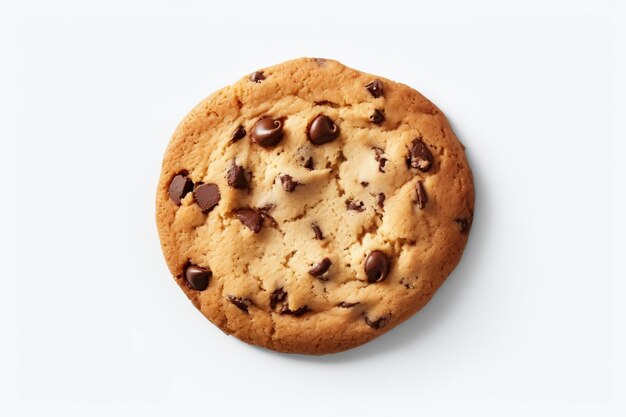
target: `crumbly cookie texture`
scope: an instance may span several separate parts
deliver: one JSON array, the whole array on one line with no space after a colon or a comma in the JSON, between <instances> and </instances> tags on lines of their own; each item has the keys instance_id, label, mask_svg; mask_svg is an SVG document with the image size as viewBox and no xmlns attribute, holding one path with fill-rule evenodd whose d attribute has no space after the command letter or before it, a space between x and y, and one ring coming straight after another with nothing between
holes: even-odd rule
<instances>
[{"instance_id":1,"label":"crumbly cookie texture","mask_svg":"<svg viewBox=\"0 0 626 417\"><path fill-rule=\"evenodd\" d=\"M423 307L457 264L467 240L473 216L474 196L472 175L462 147L441 111L411 87L352 69L332 60L302 58L257 71L208 97L193 109L176 129L165 154L156 198L156 217L164 256L176 281L196 307L218 327L244 341L283 352L321 354L342 351L363 344L399 324Z\"/></svg>"}]
</instances>

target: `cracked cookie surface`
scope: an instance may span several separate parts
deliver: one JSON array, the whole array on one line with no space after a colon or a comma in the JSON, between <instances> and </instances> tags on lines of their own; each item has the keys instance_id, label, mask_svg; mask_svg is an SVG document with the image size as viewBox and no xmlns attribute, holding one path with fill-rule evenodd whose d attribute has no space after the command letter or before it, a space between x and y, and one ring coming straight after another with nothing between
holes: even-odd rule
<instances>
[{"instance_id":1,"label":"cracked cookie surface","mask_svg":"<svg viewBox=\"0 0 626 417\"><path fill-rule=\"evenodd\" d=\"M462 147L441 111L411 87L349 68L333 60L302 58L252 73L231 86L223 88L197 105L178 126L166 151L157 192L156 217L163 252L173 277L197 308L218 327L244 341L283 352L319 354L341 351L363 344L399 324L423 307L457 264L466 243L473 216L474 196L472 176Z\"/></svg>"}]
</instances>

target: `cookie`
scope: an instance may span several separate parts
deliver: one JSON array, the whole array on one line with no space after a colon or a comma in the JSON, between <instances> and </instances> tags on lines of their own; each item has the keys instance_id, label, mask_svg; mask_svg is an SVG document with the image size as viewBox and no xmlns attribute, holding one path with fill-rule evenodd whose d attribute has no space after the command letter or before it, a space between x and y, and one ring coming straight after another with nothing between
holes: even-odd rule
<instances>
[{"instance_id":1,"label":"cookie","mask_svg":"<svg viewBox=\"0 0 626 417\"><path fill-rule=\"evenodd\" d=\"M216 92L196 106L178 126L165 153L156 199L156 218L164 256L177 283L200 312L223 331L249 343L284 352L321 354L346 350L372 340L410 317L427 303L458 262L468 238L473 214L474 199L473 180L464 151L441 111L419 93L406 85L355 70L331 60L302 58L260 70Z\"/></svg>"}]
</instances>

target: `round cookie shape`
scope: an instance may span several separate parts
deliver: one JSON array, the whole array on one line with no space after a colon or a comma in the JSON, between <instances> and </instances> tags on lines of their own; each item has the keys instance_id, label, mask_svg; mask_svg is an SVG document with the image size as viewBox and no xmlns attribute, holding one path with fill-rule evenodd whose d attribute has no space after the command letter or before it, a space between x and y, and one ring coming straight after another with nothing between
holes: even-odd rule
<instances>
[{"instance_id":1,"label":"round cookie shape","mask_svg":"<svg viewBox=\"0 0 626 417\"><path fill-rule=\"evenodd\" d=\"M426 304L461 259L473 219L474 193L472 174L462 147L441 111L413 88L349 68L334 60L303 58L255 71L199 103L178 126L165 153L156 198L156 220L165 260L178 285L202 314L222 330L246 342L282 352L320 354L343 351L368 342L409 318Z\"/></svg>"}]
</instances>

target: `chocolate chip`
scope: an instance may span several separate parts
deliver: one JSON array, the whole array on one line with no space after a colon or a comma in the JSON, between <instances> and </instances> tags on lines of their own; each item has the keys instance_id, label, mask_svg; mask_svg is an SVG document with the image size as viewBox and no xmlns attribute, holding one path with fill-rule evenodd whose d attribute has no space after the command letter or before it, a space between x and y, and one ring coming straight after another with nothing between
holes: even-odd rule
<instances>
[{"instance_id":1,"label":"chocolate chip","mask_svg":"<svg viewBox=\"0 0 626 417\"><path fill-rule=\"evenodd\" d=\"M371 283L379 282L385 279L389 271L390 267L390 261L386 254L378 250L374 250L365 258L364 268L367 278L368 282Z\"/></svg>"},{"instance_id":2,"label":"chocolate chip","mask_svg":"<svg viewBox=\"0 0 626 417\"><path fill-rule=\"evenodd\" d=\"M352 308L355 306L359 304L359 302L352 303L348 302L342 302L336 306L340 308L345 308L347 309Z\"/></svg>"},{"instance_id":3,"label":"chocolate chip","mask_svg":"<svg viewBox=\"0 0 626 417\"><path fill-rule=\"evenodd\" d=\"M454 221L460 225L460 229L461 233L468 233L471 227L472 221L472 219L462 218L456 218Z\"/></svg>"},{"instance_id":4,"label":"chocolate chip","mask_svg":"<svg viewBox=\"0 0 626 417\"><path fill-rule=\"evenodd\" d=\"M269 226L270 227L278 229L278 223L269 213L261 211L261 214L264 220L264 225L267 221L267 223Z\"/></svg>"},{"instance_id":5,"label":"chocolate chip","mask_svg":"<svg viewBox=\"0 0 626 417\"><path fill-rule=\"evenodd\" d=\"M284 174L279 177L282 184L283 189L288 192L290 192L294 191L297 186L302 184L298 182L293 180L293 179L290 175Z\"/></svg>"},{"instance_id":6,"label":"chocolate chip","mask_svg":"<svg viewBox=\"0 0 626 417\"><path fill-rule=\"evenodd\" d=\"M422 181L418 181L416 187L416 202L417 206L421 209L424 209L428 201L428 197L422 183Z\"/></svg>"},{"instance_id":7,"label":"chocolate chip","mask_svg":"<svg viewBox=\"0 0 626 417\"><path fill-rule=\"evenodd\" d=\"M219 202L221 198L220 190L216 184L212 183L205 184L201 183L197 183L193 192L196 201L198 205L204 213L210 212Z\"/></svg>"},{"instance_id":8,"label":"chocolate chip","mask_svg":"<svg viewBox=\"0 0 626 417\"><path fill-rule=\"evenodd\" d=\"M327 115L319 115L310 123L308 130L308 137L311 142L316 145L321 145L332 141L339 136L339 128Z\"/></svg>"},{"instance_id":9,"label":"chocolate chip","mask_svg":"<svg viewBox=\"0 0 626 417\"><path fill-rule=\"evenodd\" d=\"M266 78L263 71L257 71L253 73L252 73L249 78L251 82L252 81L258 83L266 79Z\"/></svg>"},{"instance_id":10,"label":"chocolate chip","mask_svg":"<svg viewBox=\"0 0 626 417\"><path fill-rule=\"evenodd\" d=\"M286 301L288 295L283 288L279 288L274 290L270 296L270 307L273 311L280 303L284 303L278 312L282 315L292 315L298 317L311 310L306 305L295 310L290 310Z\"/></svg>"},{"instance_id":11,"label":"chocolate chip","mask_svg":"<svg viewBox=\"0 0 626 417\"><path fill-rule=\"evenodd\" d=\"M366 187L369 185L369 182L362 181L361 183L360 181L360 185L365 188Z\"/></svg>"},{"instance_id":12,"label":"chocolate chip","mask_svg":"<svg viewBox=\"0 0 626 417\"><path fill-rule=\"evenodd\" d=\"M321 66L325 65L326 61L326 59L322 58L313 58L316 63L320 66Z\"/></svg>"},{"instance_id":13,"label":"chocolate chip","mask_svg":"<svg viewBox=\"0 0 626 417\"><path fill-rule=\"evenodd\" d=\"M246 189L248 186L248 182L245 174L244 167L237 165L234 159L228 170L226 178L228 184L231 188L240 189Z\"/></svg>"},{"instance_id":14,"label":"chocolate chip","mask_svg":"<svg viewBox=\"0 0 626 417\"><path fill-rule=\"evenodd\" d=\"M278 222L272 217L270 213L274 210L275 206L275 205L270 203L258 209L263 219L263 223L268 222L270 227L277 228L278 228Z\"/></svg>"},{"instance_id":15,"label":"chocolate chip","mask_svg":"<svg viewBox=\"0 0 626 417\"><path fill-rule=\"evenodd\" d=\"M237 297L232 295L227 295L227 299L233 304L241 310L247 312L248 312L248 308L252 305L252 301L249 299L241 297Z\"/></svg>"},{"instance_id":16,"label":"chocolate chip","mask_svg":"<svg viewBox=\"0 0 626 417\"><path fill-rule=\"evenodd\" d=\"M375 151L375 158L379 163L379 171L384 173L384 167L387 161L387 159L382 157L383 153L384 155L384 150L380 148L376 147L373 147L375 148L371 148Z\"/></svg>"},{"instance_id":17,"label":"chocolate chip","mask_svg":"<svg viewBox=\"0 0 626 417\"><path fill-rule=\"evenodd\" d=\"M378 199L377 203L380 208L383 208L386 197L384 193L379 193L378 198Z\"/></svg>"},{"instance_id":18,"label":"chocolate chip","mask_svg":"<svg viewBox=\"0 0 626 417\"><path fill-rule=\"evenodd\" d=\"M366 315L365 320L365 321L367 325L374 329L379 329L383 327L387 324L389 320L389 316L385 316L381 317L374 321L370 320Z\"/></svg>"},{"instance_id":19,"label":"chocolate chip","mask_svg":"<svg viewBox=\"0 0 626 417\"><path fill-rule=\"evenodd\" d=\"M314 166L314 162L312 157L309 157L306 162L305 161L304 167L309 170L313 170Z\"/></svg>"},{"instance_id":20,"label":"chocolate chip","mask_svg":"<svg viewBox=\"0 0 626 417\"><path fill-rule=\"evenodd\" d=\"M309 270L309 274L315 277L321 277L327 272L331 265L331 263L330 259L326 257L327 258L324 258L320 261L313 265L312 269Z\"/></svg>"},{"instance_id":21,"label":"chocolate chip","mask_svg":"<svg viewBox=\"0 0 626 417\"><path fill-rule=\"evenodd\" d=\"M263 147L270 147L275 145L283 138L283 121L280 119L274 119L266 115L257 121L254 126L251 133L251 137L254 142Z\"/></svg>"},{"instance_id":22,"label":"chocolate chip","mask_svg":"<svg viewBox=\"0 0 626 417\"><path fill-rule=\"evenodd\" d=\"M320 227L317 223L312 223L311 228L312 226L313 232L314 230L315 238L318 240L323 240L324 238L322 231Z\"/></svg>"},{"instance_id":23,"label":"chocolate chip","mask_svg":"<svg viewBox=\"0 0 626 417\"><path fill-rule=\"evenodd\" d=\"M270 307L273 311L277 305L282 302L286 299L287 293L282 289L284 288L279 288L277 289L271 293L270 298Z\"/></svg>"},{"instance_id":24,"label":"chocolate chip","mask_svg":"<svg viewBox=\"0 0 626 417\"><path fill-rule=\"evenodd\" d=\"M170 183L168 190L168 194L171 200L178 205L180 205L182 200L187 194L193 190L194 183L186 176L186 173L180 173L173 177Z\"/></svg>"},{"instance_id":25,"label":"chocolate chip","mask_svg":"<svg viewBox=\"0 0 626 417\"><path fill-rule=\"evenodd\" d=\"M290 310L287 305L285 305L280 309L280 314L291 315L298 317L301 316L310 310L308 306L306 306L306 305L295 310Z\"/></svg>"},{"instance_id":26,"label":"chocolate chip","mask_svg":"<svg viewBox=\"0 0 626 417\"><path fill-rule=\"evenodd\" d=\"M374 98L378 98L382 96L383 96L383 86L381 81L377 79L374 80L374 81L369 84L365 86L370 93Z\"/></svg>"},{"instance_id":27,"label":"chocolate chip","mask_svg":"<svg viewBox=\"0 0 626 417\"><path fill-rule=\"evenodd\" d=\"M195 265L189 264L186 268L184 272L184 276L185 280L190 287L196 290L201 291L205 290L208 286L210 278L212 277L212 273L209 269L205 268Z\"/></svg>"},{"instance_id":28,"label":"chocolate chip","mask_svg":"<svg viewBox=\"0 0 626 417\"><path fill-rule=\"evenodd\" d=\"M264 216L258 211L253 209L247 208L242 209L237 209L235 212L235 216L247 227L255 233L257 233L260 231L263 224Z\"/></svg>"},{"instance_id":29,"label":"chocolate chip","mask_svg":"<svg viewBox=\"0 0 626 417\"><path fill-rule=\"evenodd\" d=\"M384 113L381 111L377 109L375 109L373 114L370 117L370 121L378 125L382 124L382 123L385 119Z\"/></svg>"},{"instance_id":30,"label":"chocolate chip","mask_svg":"<svg viewBox=\"0 0 626 417\"><path fill-rule=\"evenodd\" d=\"M416 168L424 172L426 172L430 170L432 166L433 160L432 154L424 143L420 139L416 139L412 142L412 146L407 160L407 164L411 167Z\"/></svg>"},{"instance_id":31,"label":"chocolate chip","mask_svg":"<svg viewBox=\"0 0 626 417\"><path fill-rule=\"evenodd\" d=\"M346 201L346 205L348 210L353 210L359 212L363 212L365 209L364 204L362 201L358 203L350 199Z\"/></svg>"},{"instance_id":32,"label":"chocolate chip","mask_svg":"<svg viewBox=\"0 0 626 417\"><path fill-rule=\"evenodd\" d=\"M244 138L246 134L245 127L244 129L243 125L239 125L235 131L233 133L231 137L231 142L236 142Z\"/></svg>"}]
</instances>

